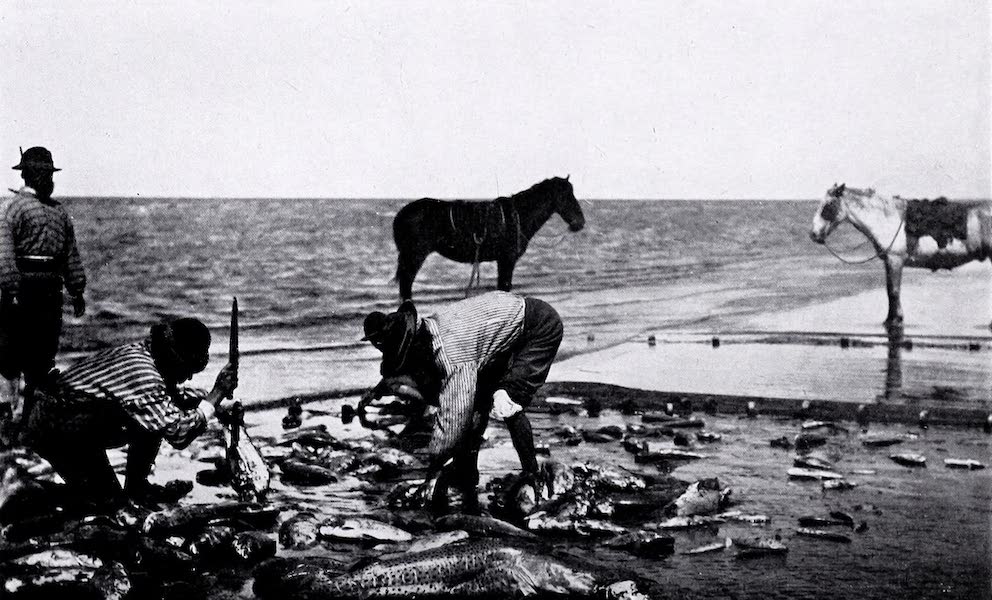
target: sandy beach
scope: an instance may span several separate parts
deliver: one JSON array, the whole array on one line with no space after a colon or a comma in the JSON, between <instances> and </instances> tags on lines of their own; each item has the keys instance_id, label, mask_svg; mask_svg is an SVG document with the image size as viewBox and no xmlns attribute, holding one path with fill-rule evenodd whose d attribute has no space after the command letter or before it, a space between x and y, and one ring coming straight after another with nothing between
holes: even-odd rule
<instances>
[{"instance_id":1,"label":"sandy beach","mask_svg":"<svg viewBox=\"0 0 992 600\"><path fill-rule=\"evenodd\" d=\"M901 347L895 362L878 323L884 309L884 291L878 290L778 314L754 314L718 329L648 328L634 337L588 353L577 352L556 364L546 389L574 400L588 399L583 386L597 386L606 409L594 419L584 412L552 414L541 400L532 409L536 439L551 446L550 460L603 462L642 472L654 468L637 464L617 443L564 446L554 432L567 425L583 428L639 423L639 416L622 416L610 402L621 400L610 389L637 389L631 397L644 409L661 409L665 399L720 395L720 413L713 415L694 409L709 431L722 435L721 443L694 448L707 458L679 466L671 474L687 481L714 476L734 490L734 510L769 516L769 523L758 527L730 523L714 528L676 533L676 554L656 562L600 550L594 542L577 542L569 547L602 564L635 570L649 580L658 598L719 597L760 598L776 595L793 598L992 597L988 557L992 547L988 527L992 489L990 470L958 471L944 468L943 458L966 458L989 464L992 444L978 422L921 429L914 418L926 406L936 415L951 406L961 414L986 414L992 407L989 321L992 281L986 264L948 274L910 273L904 286L907 320L906 339L913 340L912 350ZM771 447L768 441L800 432L801 416L780 413L747 418L741 413L749 398L798 402L811 399L816 406L865 404L906 408L902 422L872 423L866 434L899 436L906 441L897 450L927 456L927 469L908 469L889 460L889 449L873 450L860 444L865 432L849 419L838 422L843 428L821 451L856 488L827 492L817 483L791 481L786 475L795 452ZM272 501L290 510L306 509L329 515L368 510L382 502L383 489L350 477L326 486L300 488L280 483L276 474ZM691 558L681 552L710 542L757 535L779 535L790 548L788 557L738 561L728 552ZM843 546L796 536L798 518L833 510L848 512L869 528ZM342 405L358 399L341 387L333 393L308 395L307 407L328 413L307 419L306 425L325 424L334 435L347 438L378 437L355 423L343 426L337 416ZM271 383L293 396L294 390L276 383L288 374L315 368L313 363L255 356L242 378L246 392ZM519 468L505 429L493 426L481 458L483 482ZM281 434L282 401L270 394L248 416L250 431L264 446ZM185 452L166 451L156 468L155 480L188 479L208 465L194 461L201 441ZM189 502L231 499L231 490L197 485ZM671 306L672 298L654 304L647 291L634 291L637 307ZM716 305L735 298L720 290L697 300ZM336 557L357 558L363 550L335 548ZM260 371L273 378L264 384L252 383ZM899 367L898 389L893 387L893 361ZM371 363L359 352L355 369ZM372 383L373 372L350 383ZM845 349L840 346L841 337L851 340Z\"/></svg>"}]
</instances>

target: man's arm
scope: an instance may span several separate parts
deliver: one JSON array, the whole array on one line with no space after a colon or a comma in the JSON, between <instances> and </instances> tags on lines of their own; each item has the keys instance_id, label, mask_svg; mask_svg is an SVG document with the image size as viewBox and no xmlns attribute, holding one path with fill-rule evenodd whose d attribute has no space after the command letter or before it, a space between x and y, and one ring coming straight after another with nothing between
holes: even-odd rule
<instances>
[{"instance_id":1,"label":"man's arm","mask_svg":"<svg viewBox=\"0 0 992 600\"><path fill-rule=\"evenodd\" d=\"M75 317L78 318L84 316L86 307L84 297L86 282L85 272L77 246L73 225L67 214L65 221L66 225L66 234L67 254L64 268L63 277L68 294L71 298Z\"/></svg>"},{"instance_id":2,"label":"man's arm","mask_svg":"<svg viewBox=\"0 0 992 600\"><path fill-rule=\"evenodd\" d=\"M18 291L20 276L16 263L16 257L12 225L14 217L12 213L14 206L9 200L0 204L0 293L4 296L3 300L8 303L15 298Z\"/></svg>"},{"instance_id":3,"label":"man's arm","mask_svg":"<svg viewBox=\"0 0 992 600\"><path fill-rule=\"evenodd\" d=\"M213 389L209 392L185 387L181 392L183 405L188 400L201 399L194 405L185 410L170 396L162 380L152 381L135 389L127 390L121 399L122 405L138 425L147 431L161 435L169 444L178 449L185 448L206 429L206 424L216 411L226 394L237 387L237 376L232 366L228 363L219 373Z\"/></svg>"},{"instance_id":4,"label":"man's arm","mask_svg":"<svg viewBox=\"0 0 992 600\"><path fill-rule=\"evenodd\" d=\"M461 442L471 424L477 381L477 365L470 363L455 365L454 370L443 381L438 400L439 407L434 417L431 439L428 446L428 460L426 480L421 489L422 500L428 500L440 471L451 458Z\"/></svg>"}]
</instances>

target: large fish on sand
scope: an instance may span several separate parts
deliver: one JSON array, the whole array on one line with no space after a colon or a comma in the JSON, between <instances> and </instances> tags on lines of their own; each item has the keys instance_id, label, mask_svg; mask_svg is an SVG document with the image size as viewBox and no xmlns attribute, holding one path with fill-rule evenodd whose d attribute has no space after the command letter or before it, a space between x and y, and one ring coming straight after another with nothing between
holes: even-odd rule
<instances>
[{"instance_id":1,"label":"large fish on sand","mask_svg":"<svg viewBox=\"0 0 992 600\"><path fill-rule=\"evenodd\" d=\"M266 463L244 427L243 420L243 409L240 402L235 402L231 414L231 423L224 430L227 463L231 474L231 485L243 501L262 502L270 484L270 473ZM238 309L237 298L233 298L230 331L229 360L237 369L239 361L238 334Z\"/></svg>"},{"instance_id":2,"label":"large fish on sand","mask_svg":"<svg viewBox=\"0 0 992 600\"><path fill-rule=\"evenodd\" d=\"M384 559L349 573L337 574L321 566L301 565L284 574L276 586L278 597L289 600L447 598L516 597L555 594L586 598L604 589L595 575L589 571L569 566L555 559L512 546L490 541L466 541L431 550ZM627 593L615 596L619 598L633 598L637 586L629 586Z\"/></svg>"}]
</instances>

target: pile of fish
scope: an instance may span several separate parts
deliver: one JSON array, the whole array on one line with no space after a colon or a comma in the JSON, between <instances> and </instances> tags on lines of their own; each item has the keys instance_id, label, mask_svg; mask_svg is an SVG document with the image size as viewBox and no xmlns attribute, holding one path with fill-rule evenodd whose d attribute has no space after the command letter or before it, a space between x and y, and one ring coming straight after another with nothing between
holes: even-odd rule
<instances>
[{"instance_id":1,"label":"pile of fish","mask_svg":"<svg viewBox=\"0 0 992 600\"><path fill-rule=\"evenodd\" d=\"M47 463L23 449L0 454L0 598L80 596L111 599L159 597L233 598L253 592L258 598L431 598L553 595L641 600L645 597L632 577L615 573L618 554L652 559L677 552L690 556L734 550L740 560L788 553L784 535L824 543L849 543L869 525L841 510L811 510L792 529L767 531L770 516L734 510L730 503L742 500L716 477L683 481L670 473L686 463L718 456L722 434L706 430L702 420L670 411L641 413L640 422L596 427L561 427L555 434L558 445L614 444L627 450L627 463L543 460L538 482L514 473L488 480L482 502L492 516L457 514L433 516L415 506L413 495L424 475L420 459L396 446L397 436L378 430L361 439L338 439L324 425L304 426L304 409L294 404L280 436L250 439L237 421L202 438L185 456L214 466L196 475L200 484L234 487L241 500L199 505L166 504L148 509L133 506L112 515L73 515L60 508L58 480ZM809 480L826 491L856 486L846 475L871 471L837 468L843 443L853 437L845 428L826 421L804 421L795 435L772 440L772 446L788 449L786 475L800 485ZM335 508L307 490L343 479L345 488L380 502L363 513ZM872 434L852 438L871 451L911 441L913 436ZM925 456L882 450L894 463L909 466L925 466ZM977 469L985 466L973 459L946 459L946 468ZM558 408L592 414L588 403L560 402ZM596 562L601 548L613 562L607 567ZM231 453L247 440L257 452ZM170 486L176 498L189 491L188 485ZM268 494L270 470L276 485ZM353 487L346 477L363 480Z\"/></svg>"}]
</instances>

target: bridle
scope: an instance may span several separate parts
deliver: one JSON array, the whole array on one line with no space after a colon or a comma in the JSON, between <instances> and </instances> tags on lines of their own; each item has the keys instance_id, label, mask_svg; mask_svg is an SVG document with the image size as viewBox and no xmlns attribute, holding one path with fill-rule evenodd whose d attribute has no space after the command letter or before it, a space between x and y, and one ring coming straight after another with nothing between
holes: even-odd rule
<instances>
[{"instance_id":1,"label":"bridle","mask_svg":"<svg viewBox=\"0 0 992 600\"><path fill-rule=\"evenodd\" d=\"M899 234L905 223L905 211L900 215L900 222L891 241L886 248L865 259L853 261L845 258L840 255L826 242L829 235L825 236L823 244L833 256L846 264L864 264L888 254L897 239ZM866 241L851 250L860 248Z\"/></svg>"}]
</instances>

